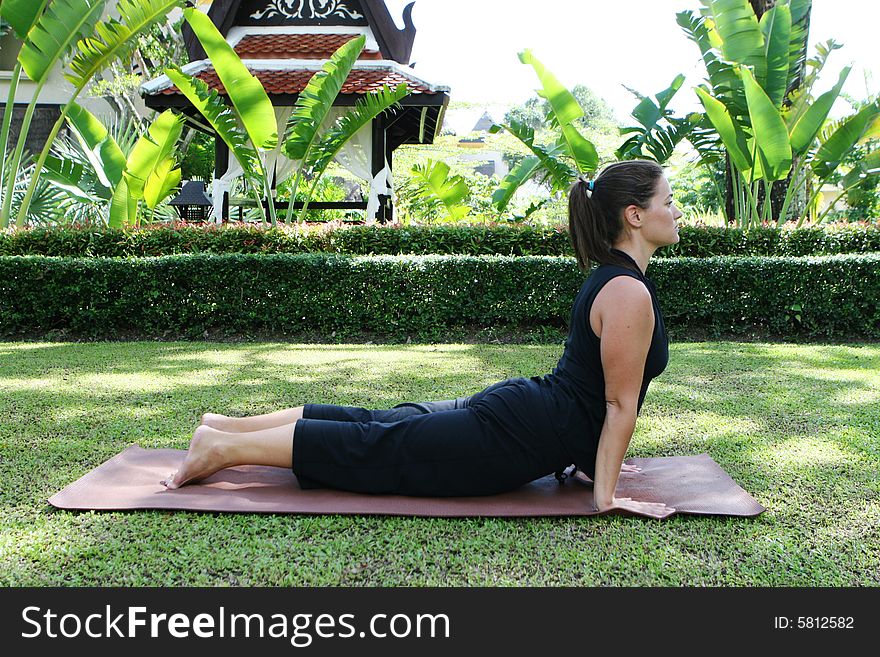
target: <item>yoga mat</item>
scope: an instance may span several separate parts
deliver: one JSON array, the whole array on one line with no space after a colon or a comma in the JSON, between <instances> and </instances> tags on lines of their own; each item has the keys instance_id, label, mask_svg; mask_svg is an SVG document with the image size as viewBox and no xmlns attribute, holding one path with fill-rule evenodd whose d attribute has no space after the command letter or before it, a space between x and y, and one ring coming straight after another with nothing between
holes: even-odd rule
<instances>
[{"instance_id":1,"label":"yoga mat","mask_svg":"<svg viewBox=\"0 0 880 657\"><path fill-rule=\"evenodd\" d=\"M47 501L59 509L116 511L145 509L251 513L427 516L434 517L507 517L600 515L593 511L592 482L581 475L569 477L562 485L551 475L510 492L492 496L435 498L359 494L328 489L300 489L295 476L289 469L264 466L243 466L225 469L200 482L171 491L158 483L180 466L186 451L170 449L146 449L133 445L69 485ZM627 463L642 467L640 473L621 473L616 495L648 502L662 502L681 514L743 516L755 516L766 510L733 481L707 453L696 456L627 459Z\"/></svg>"}]
</instances>

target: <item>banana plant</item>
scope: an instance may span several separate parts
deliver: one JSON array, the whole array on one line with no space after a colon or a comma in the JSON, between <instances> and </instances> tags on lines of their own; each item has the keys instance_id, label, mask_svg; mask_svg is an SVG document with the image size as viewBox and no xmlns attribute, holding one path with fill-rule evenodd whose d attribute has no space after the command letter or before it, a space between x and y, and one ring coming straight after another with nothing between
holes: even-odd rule
<instances>
[{"instance_id":1,"label":"banana plant","mask_svg":"<svg viewBox=\"0 0 880 657\"><path fill-rule=\"evenodd\" d=\"M321 126L326 120L341 89L352 70L366 43L366 37L362 35L349 41L336 50L322 68L309 81L298 97L287 123L283 151L288 158L298 163L291 189L287 217L293 216L293 207L296 200L305 167L321 138Z\"/></svg>"},{"instance_id":2,"label":"banana plant","mask_svg":"<svg viewBox=\"0 0 880 657\"><path fill-rule=\"evenodd\" d=\"M298 163L292 184L287 216L292 216L301 182L305 179L311 180L311 187L307 190L302 208L297 219L298 224L304 220L311 200L323 174L344 145L359 131L380 115L397 107L402 99L410 93L404 83L393 89L385 86L379 91L369 93L359 100L353 109L340 117L330 126L324 129L324 124L336 99L365 45L365 36L359 36L342 45L310 80L305 88L299 95L286 126L283 152L290 159Z\"/></svg>"},{"instance_id":3,"label":"banana plant","mask_svg":"<svg viewBox=\"0 0 880 657\"><path fill-rule=\"evenodd\" d=\"M412 169L415 186L415 196L429 204L433 210L438 211L442 209L446 213L447 221L457 221L470 214L471 208L461 202L470 194L470 190L463 178L458 175L450 176L450 168L445 162L428 160L423 164L415 164Z\"/></svg>"},{"instance_id":4,"label":"banana plant","mask_svg":"<svg viewBox=\"0 0 880 657\"><path fill-rule=\"evenodd\" d=\"M70 159L64 160L50 155L46 163L46 176L54 184L83 201L94 202L102 200L109 203L109 227L121 227L139 223L138 207L141 200L152 211L176 189L180 182L181 173L172 154L182 132L182 119L169 110L153 121L146 134L139 138L127 156L100 120L80 106L74 105L68 113L70 127L89 163L89 170L82 164Z\"/></svg>"},{"instance_id":5,"label":"banana plant","mask_svg":"<svg viewBox=\"0 0 880 657\"><path fill-rule=\"evenodd\" d=\"M354 108L338 118L321 136L311 149L303 162L305 174L312 182L305 199L304 205L298 218L298 222L304 221L310 200L313 196L323 175L329 166L349 140L364 128L368 126L379 116L398 107L401 100L410 94L406 84L402 83L393 89L385 85L378 91L368 93L358 100Z\"/></svg>"},{"instance_id":6,"label":"banana plant","mask_svg":"<svg viewBox=\"0 0 880 657\"><path fill-rule=\"evenodd\" d=\"M534 69L541 85L538 95L548 101L549 107L547 118L548 127L556 131L554 144L546 146L536 145L534 130L522 123L513 121L508 125L495 125L489 131L496 134L504 129L521 141L533 153L517 164L501 182L492 199L499 211L504 212L518 189L529 180L538 178L543 182L549 182L552 191L560 191L569 187L580 173L592 173L598 166L599 159L595 146L580 133L574 123L586 114L574 96L535 56L530 50L524 50L519 55L520 61Z\"/></svg>"},{"instance_id":7,"label":"banana plant","mask_svg":"<svg viewBox=\"0 0 880 657\"><path fill-rule=\"evenodd\" d=\"M260 153L274 149L278 143L277 127L273 106L265 90L257 78L253 76L207 15L189 7L184 12L184 17L203 47L228 95L231 107L221 100L216 90L210 90L205 83L176 68L166 69L166 74L190 102L210 123L219 137L229 146L232 153L239 161L255 193L258 189L268 203L270 223L277 226L275 209L268 174ZM256 198L264 224L266 220L264 204Z\"/></svg>"},{"instance_id":8,"label":"banana plant","mask_svg":"<svg viewBox=\"0 0 880 657\"><path fill-rule=\"evenodd\" d=\"M69 100L62 108L59 116L36 163L34 172L16 219L16 224L22 227L31 200L52 145L77 98L97 74L109 67L111 63L128 58L137 44L137 38L155 24L167 17L168 11L183 4L181 0L119 0L116 8L119 18L110 18L98 22L105 9L106 0L56 0L40 5L41 13L20 10L21 1L5 0L2 4L4 16L13 25L12 17L22 29L30 18L35 18L26 34L18 60L27 76L36 83L34 94L25 116L25 124L29 125L37 100L53 69L73 55L63 75L73 87ZM14 163L17 167L27 131L23 129L19 137ZM5 198L3 208L0 212L0 228L8 225L9 211ZM15 11L8 10L6 6L15 7Z\"/></svg>"},{"instance_id":9,"label":"banana plant","mask_svg":"<svg viewBox=\"0 0 880 657\"><path fill-rule=\"evenodd\" d=\"M793 98L807 81L801 74L806 62L806 47L812 0L780 0L758 20L748 0L702 0L700 12L685 11L677 14L677 22L700 50L708 76L698 95L706 110L706 117L717 132L717 139L730 153L736 218L742 225L759 219L756 181L763 181L767 191L780 179L777 175L791 165L790 158L797 163L797 154L785 143L778 116L785 117ZM718 152L709 135L700 133L700 154ZM770 208L764 208L764 218L769 217ZM781 222L789 209L786 203ZM787 201L791 200L790 188L786 193ZM757 115L758 125L752 125Z\"/></svg>"}]
</instances>

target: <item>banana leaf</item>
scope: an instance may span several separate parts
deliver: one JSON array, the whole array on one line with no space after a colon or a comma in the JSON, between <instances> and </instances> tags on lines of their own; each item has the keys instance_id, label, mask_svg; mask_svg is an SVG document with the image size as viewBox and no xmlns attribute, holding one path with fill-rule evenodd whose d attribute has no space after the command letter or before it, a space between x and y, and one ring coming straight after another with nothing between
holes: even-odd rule
<instances>
[{"instance_id":1,"label":"banana leaf","mask_svg":"<svg viewBox=\"0 0 880 657\"><path fill-rule=\"evenodd\" d=\"M566 87L527 49L518 54L521 62L532 66L536 73L542 86L538 94L549 102L555 121L561 132L559 144L565 148L567 154L574 160L579 171L584 172L593 172L598 166L599 158L594 145L580 134L572 122L584 116L584 111L576 99Z\"/></svg>"},{"instance_id":2,"label":"banana leaf","mask_svg":"<svg viewBox=\"0 0 880 657\"><path fill-rule=\"evenodd\" d=\"M298 161L303 159L314 144L318 141L320 129L365 45L365 37L361 35L340 47L322 69L315 74L298 97L287 124L287 137L284 144L284 152L291 160Z\"/></svg>"},{"instance_id":3,"label":"banana leaf","mask_svg":"<svg viewBox=\"0 0 880 657\"><path fill-rule=\"evenodd\" d=\"M111 203L108 224L110 228L122 228L134 224L137 217L137 201L129 192L125 178L123 178L115 188Z\"/></svg>"},{"instance_id":4,"label":"banana leaf","mask_svg":"<svg viewBox=\"0 0 880 657\"><path fill-rule=\"evenodd\" d=\"M867 105L856 114L844 120L831 136L820 145L811 163L813 171L823 180L831 176L840 164L845 156L864 138L880 115L880 101L876 101Z\"/></svg>"},{"instance_id":5,"label":"banana leaf","mask_svg":"<svg viewBox=\"0 0 880 657\"><path fill-rule=\"evenodd\" d=\"M23 69L31 80L40 84L45 82L57 62L65 57L79 40L92 33L105 8L106 0L53 0L29 31L18 57Z\"/></svg>"},{"instance_id":6,"label":"banana leaf","mask_svg":"<svg viewBox=\"0 0 880 657\"><path fill-rule=\"evenodd\" d=\"M316 184L326 169L347 142L364 127L371 124L376 117L398 106L399 101L409 94L407 86L402 83L392 90L386 85L381 90L367 94L357 102L356 106L346 114L340 117L332 127L328 129L320 141L312 151L306 164Z\"/></svg>"},{"instance_id":7,"label":"banana leaf","mask_svg":"<svg viewBox=\"0 0 880 657\"><path fill-rule=\"evenodd\" d=\"M767 62L764 37L754 11L748 0L701 0L707 14L711 17L720 40L720 50L727 61L751 67L754 71L756 79L764 86L767 76Z\"/></svg>"},{"instance_id":8,"label":"banana leaf","mask_svg":"<svg viewBox=\"0 0 880 657\"><path fill-rule=\"evenodd\" d=\"M29 31L42 13L49 0L3 0L0 3L0 15L13 29L17 37L22 41L26 39Z\"/></svg>"},{"instance_id":9,"label":"banana leaf","mask_svg":"<svg viewBox=\"0 0 880 657\"><path fill-rule=\"evenodd\" d=\"M800 155L805 153L812 145L819 133L840 93L843 86L851 70L851 65L841 71L837 84L830 90L811 103L803 114L790 130L790 141L793 154Z\"/></svg>"},{"instance_id":10,"label":"banana leaf","mask_svg":"<svg viewBox=\"0 0 880 657\"><path fill-rule=\"evenodd\" d=\"M492 202L500 212L504 212L518 189L529 179L530 179L541 166L541 162L539 158L535 156L528 156L518 163L508 174L502 181L499 186L492 195Z\"/></svg>"},{"instance_id":11,"label":"banana leaf","mask_svg":"<svg viewBox=\"0 0 880 657\"><path fill-rule=\"evenodd\" d=\"M688 120L672 120L667 106L686 80L684 75L678 75L668 88L656 94L657 103L635 90L628 88L640 101L631 114L642 127L635 126L621 129L621 135L636 133L617 149L616 154L617 159L631 159L643 157L645 148L657 162L663 163L670 158L676 145L685 138L690 131L691 125ZM659 125L664 118L671 125L663 126Z\"/></svg>"},{"instance_id":12,"label":"banana leaf","mask_svg":"<svg viewBox=\"0 0 880 657\"><path fill-rule=\"evenodd\" d=\"M150 210L154 210L160 203L171 195L181 183L181 168L175 168L174 158L168 157L157 164L147 180L143 192L144 201Z\"/></svg>"},{"instance_id":13,"label":"banana leaf","mask_svg":"<svg viewBox=\"0 0 880 657\"><path fill-rule=\"evenodd\" d=\"M225 142L241 165L247 177L252 180L255 172L262 166L256 152L249 143L247 136L240 127L235 113L223 101L215 90L210 89L206 83L184 73L178 68L168 68L166 73L175 85L210 124L220 138Z\"/></svg>"},{"instance_id":14,"label":"banana leaf","mask_svg":"<svg viewBox=\"0 0 880 657\"><path fill-rule=\"evenodd\" d=\"M497 126L506 130L524 144L541 162L542 167L547 173L555 190L565 190L571 185L573 180L579 174L557 156L561 154L560 146L550 150L536 144L534 130L522 122L514 120L509 125ZM498 132L499 130L490 129L490 132Z\"/></svg>"},{"instance_id":15,"label":"banana leaf","mask_svg":"<svg viewBox=\"0 0 880 657\"><path fill-rule=\"evenodd\" d=\"M183 128L182 118L176 115L171 110L167 110L154 120L149 129L148 134L141 137L136 144L127 161L127 171L126 176L130 191L136 198L146 198L144 189L151 177L158 174L158 169L170 156L172 151L180 138Z\"/></svg>"},{"instance_id":16,"label":"banana leaf","mask_svg":"<svg viewBox=\"0 0 880 657\"><path fill-rule=\"evenodd\" d=\"M808 60L808 50L809 34L812 6L812 0L791 0L788 4L790 9L792 25L791 31L789 57L789 68L788 79L790 84L788 92L789 94L796 89L804 85L803 73Z\"/></svg>"},{"instance_id":17,"label":"banana leaf","mask_svg":"<svg viewBox=\"0 0 880 657\"><path fill-rule=\"evenodd\" d=\"M865 197L865 191L859 183L873 177L880 176L880 150L870 153L861 161L842 179L841 184L847 195L847 204L852 207L863 201Z\"/></svg>"},{"instance_id":18,"label":"banana leaf","mask_svg":"<svg viewBox=\"0 0 880 657\"><path fill-rule=\"evenodd\" d=\"M106 69L113 61L129 58L137 44L137 37L158 21L163 20L171 10L182 5L184 0L119 0L117 7L120 19L109 18L95 26L94 34L85 38L77 44L77 51L69 66L70 72L65 74L65 78L78 89L85 87L96 74Z\"/></svg>"},{"instance_id":19,"label":"banana leaf","mask_svg":"<svg viewBox=\"0 0 880 657\"><path fill-rule=\"evenodd\" d=\"M761 87L750 70L743 67L742 72L757 155L760 161L762 178L769 182L785 178L791 169L792 161L792 152L787 129L778 109Z\"/></svg>"},{"instance_id":20,"label":"banana leaf","mask_svg":"<svg viewBox=\"0 0 880 657\"><path fill-rule=\"evenodd\" d=\"M458 220L470 213L471 208L460 203L470 194L470 190L461 176L450 176L450 168L445 162L439 161L435 162L429 159L425 164L417 164L412 168L418 183L419 195L423 198L438 201L445 209L452 220Z\"/></svg>"},{"instance_id":21,"label":"banana leaf","mask_svg":"<svg viewBox=\"0 0 880 657\"><path fill-rule=\"evenodd\" d=\"M705 89L698 86L695 90L706 111L707 117L718 133L735 167L744 175L752 170L754 163L748 145L747 136L740 125L733 118L725 105L719 100L710 95Z\"/></svg>"},{"instance_id":22,"label":"banana leaf","mask_svg":"<svg viewBox=\"0 0 880 657\"><path fill-rule=\"evenodd\" d=\"M81 164L49 155L44 166L43 176L52 184L78 199L88 203L98 203L102 198L106 201L110 199L110 188L104 188L107 195L103 197L92 194L85 184L85 169Z\"/></svg>"},{"instance_id":23,"label":"banana leaf","mask_svg":"<svg viewBox=\"0 0 880 657\"><path fill-rule=\"evenodd\" d=\"M68 112L67 118L73 128L74 134L81 145L85 154L92 165L102 185L112 189L117 185L122 178L126 167L126 159L120 148L100 120L83 107L73 103Z\"/></svg>"},{"instance_id":24,"label":"banana leaf","mask_svg":"<svg viewBox=\"0 0 880 657\"><path fill-rule=\"evenodd\" d=\"M184 16L198 38L219 77L255 148L271 150L278 145L277 127L273 106L264 88L257 78L253 76L207 15L195 9L189 8L184 11Z\"/></svg>"},{"instance_id":25,"label":"banana leaf","mask_svg":"<svg viewBox=\"0 0 880 657\"><path fill-rule=\"evenodd\" d=\"M713 47L710 33L707 27L707 19L690 11L685 11L677 14L677 22L691 41L699 47L709 78L710 85L716 97L723 99L724 104L731 109L734 117L746 119L748 114L742 82L731 63L721 58L721 54Z\"/></svg>"},{"instance_id":26,"label":"banana leaf","mask_svg":"<svg viewBox=\"0 0 880 657\"><path fill-rule=\"evenodd\" d=\"M789 85L792 20L791 11L788 5L780 4L767 11L759 22L765 41L765 54L767 69L766 78L762 87L775 107L781 108Z\"/></svg>"}]
</instances>

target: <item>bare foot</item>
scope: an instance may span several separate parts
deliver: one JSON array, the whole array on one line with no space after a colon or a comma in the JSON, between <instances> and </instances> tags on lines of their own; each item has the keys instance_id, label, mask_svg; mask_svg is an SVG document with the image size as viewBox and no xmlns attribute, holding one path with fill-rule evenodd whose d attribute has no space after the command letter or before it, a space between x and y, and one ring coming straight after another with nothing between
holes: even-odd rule
<instances>
[{"instance_id":1,"label":"bare foot","mask_svg":"<svg viewBox=\"0 0 880 657\"><path fill-rule=\"evenodd\" d=\"M223 439L224 433L208 426L199 426L195 430L185 459L179 470L161 482L167 489L174 490L192 481L205 478L218 471L232 465L228 460L226 445Z\"/></svg>"}]
</instances>

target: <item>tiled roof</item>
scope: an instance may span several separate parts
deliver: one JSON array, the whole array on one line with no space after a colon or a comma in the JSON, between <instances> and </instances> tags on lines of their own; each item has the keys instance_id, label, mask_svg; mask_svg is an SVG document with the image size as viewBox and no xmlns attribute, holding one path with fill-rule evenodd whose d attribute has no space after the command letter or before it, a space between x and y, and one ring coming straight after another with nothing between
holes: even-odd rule
<instances>
[{"instance_id":1,"label":"tiled roof","mask_svg":"<svg viewBox=\"0 0 880 657\"><path fill-rule=\"evenodd\" d=\"M350 34L264 34L256 35L252 34L244 36L235 47L235 51L241 58L258 59L315 59L326 60L341 46L357 36ZM361 54L359 60L376 60L383 58L379 51L365 49Z\"/></svg>"},{"instance_id":2,"label":"tiled roof","mask_svg":"<svg viewBox=\"0 0 880 657\"><path fill-rule=\"evenodd\" d=\"M406 84L411 94L433 94L437 93L420 81L409 77L389 67L385 68L354 69L341 89L341 94L363 94L380 89L385 84L392 88L402 83ZM303 90L316 71L312 70L262 70L251 67L250 72L258 78L269 95L298 94ZM196 76L221 94L226 93L213 67L209 66ZM180 93L174 85L161 91L162 94L170 95Z\"/></svg>"}]
</instances>

